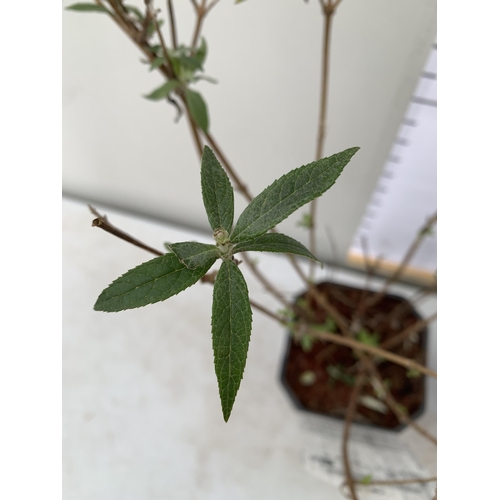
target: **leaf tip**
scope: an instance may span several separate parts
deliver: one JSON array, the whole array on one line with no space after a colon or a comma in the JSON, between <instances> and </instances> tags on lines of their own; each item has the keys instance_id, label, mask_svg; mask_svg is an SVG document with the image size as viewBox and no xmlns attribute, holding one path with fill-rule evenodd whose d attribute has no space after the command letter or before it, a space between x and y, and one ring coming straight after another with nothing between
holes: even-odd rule
<instances>
[{"instance_id":1,"label":"leaf tip","mask_svg":"<svg viewBox=\"0 0 500 500\"><path fill-rule=\"evenodd\" d=\"M98 298L95 304L94 303L93 310L95 311L104 312L108 312L103 306L99 299Z\"/></svg>"}]
</instances>

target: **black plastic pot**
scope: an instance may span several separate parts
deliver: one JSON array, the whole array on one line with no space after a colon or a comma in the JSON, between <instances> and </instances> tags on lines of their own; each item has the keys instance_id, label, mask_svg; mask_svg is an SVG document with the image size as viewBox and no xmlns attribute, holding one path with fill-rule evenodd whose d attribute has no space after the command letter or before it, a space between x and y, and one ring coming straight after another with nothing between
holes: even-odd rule
<instances>
[{"instance_id":1,"label":"black plastic pot","mask_svg":"<svg viewBox=\"0 0 500 500\"><path fill-rule=\"evenodd\" d=\"M298 359L302 365L309 362L307 356L319 356L316 349L307 354L295 341L291 333L282 365L280 380L286 392L296 408L300 410L323 415L341 420L345 417L338 415L338 411L328 411L324 408L320 409L322 404L321 398L317 399L316 408L312 409L304 404L307 399L306 394L310 388L305 388L297 384L297 373ZM412 402L408 416L413 420L422 414L425 410L425 400L426 392L424 375L416 379L407 381L400 391L415 391L415 395L404 395L405 400L416 399L421 400L417 407ZM387 294L385 306L387 309L389 302L393 307L397 306L408 311L403 322L416 321L422 319L405 298ZM334 289L336 295L358 295L363 293L363 289L328 282L324 282L317 285L318 289L331 294ZM413 342L418 350L419 362L425 364L425 355L427 347L427 328L418 333L418 342ZM390 427L372 422L368 418L364 420L354 419L354 422L373 427L386 429L398 432L407 426L399 423ZM401 366L396 369L391 367L394 363L384 361L378 367L386 372L394 372L399 375L395 382L401 384ZM326 388L323 392L326 407L328 405L326 399L333 397ZM306 297L305 292L297 297L296 302ZM345 316L347 310L345 305L343 312ZM362 408L369 417L370 412ZM333 408L337 403L332 399L328 401L334 402ZM383 311L379 313L375 312L373 314L383 314ZM312 364L318 361L313 361L309 358ZM320 350L325 346L319 345ZM394 415L391 410L390 414Z\"/></svg>"}]
</instances>

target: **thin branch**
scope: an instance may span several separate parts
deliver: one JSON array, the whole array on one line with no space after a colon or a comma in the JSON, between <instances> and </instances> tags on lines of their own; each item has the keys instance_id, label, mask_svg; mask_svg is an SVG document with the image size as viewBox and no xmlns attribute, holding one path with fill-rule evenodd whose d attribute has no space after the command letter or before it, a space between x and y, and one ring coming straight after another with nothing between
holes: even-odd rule
<instances>
[{"instance_id":1,"label":"thin branch","mask_svg":"<svg viewBox=\"0 0 500 500\"><path fill-rule=\"evenodd\" d=\"M147 41L142 37L143 32L139 31L134 24L129 23L127 19L123 17L122 13L112 4L111 5L114 11L111 16L116 23L122 30L143 53L148 58L150 62L154 61L156 57ZM158 68L167 79L172 79L174 76L170 65L164 64ZM98 5L104 6L103 2L100 0L95 0ZM150 11L147 9L147 18ZM165 56L168 63L168 54Z\"/></svg>"},{"instance_id":2,"label":"thin branch","mask_svg":"<svg viewBox=\"0 0 500 500\"><path fill-rule=\"evenodd\" d=\"M397 417L399 421L411 427L427 439L437 446L437 439L419 425L414 422L407 414L403 412L389 390L385 389L382 378L378 370L370 360L366 365L368 366L371 372L384 390L384 400Z\"/></svg>"},{"instance_id":3,"label":"thin branch","mask_svg":"<svg viewBox=\"0 0 500 500\"><path fill-rule=\"evenodd\" d=\"M322 158L323 154L326 129L326 116L327 110L329 66L330 54L330 44L332 20L335 10L327 6L323 6L324 24L323 38L322 55L322 66L320 104L320 113L318 125L316 152L316 160Z\"/></svg>"},{"instance_id":4,"label":"thin branch","mask_svg":"<svg viewBox=\"0 0 500 500\"><path fill-rule=\"evenodd\" d=\"M205 16L205 0L201 0L204 2L198 6L193 0L192 2L195 8L196 14L196 22L191 44L192 49L194 50L197 44L199 35L201 31L201 27Z\"/></svg>"},{"instance_id":5,"label":"thin branch","mask_svg":"<svg viewBox=\"0 0 500 500\"><path fill-rule=\"evenodd\" d=\"M390 313L386 315L379 321L373 326L373 329L380 329L384 325L389 324L403 314L405 311L410 310L415 306L417 302L421 300L430 294L436 292L435 288L428 288L421 290L419 290L410 297L405 301L394 307Z\"/></svg>"},{"instance_id":6,"label":"thin branch","mask_svg":"<svg viewBox=\"0 0 500 500\"><path fill-rule=\"evenodd\" d=\"M167 0L167 5L169 16L170 27L171 35L171 40L173 49L176 50L177 48L177 33L175 16L173 8L173 4L172 0Z\"/></svg>"},{"instance_id":7,"label":"thin branch","mask_svg":"<svg viewBox=\"0 0 500 500\"><path fill-rule=\"evenodd\" d=\"M270 310L263 306L250 299L250 305L264 314L277 321L282 324L285 320Z\"/></svg>"},{"instance_id":8,"label":"thin branch","mask_svg":"<svg viewBox=\"0 0 500 500\"><path fill-rule=\"evenodd\" d=\"M322 55L321 83L320 100L320 111L318 125L316 152L316 160L321 159L324 155L324 144L326 133L326 117L328 105L328 86L330 53L330 42L332 21L337 5L333 5L329 2L328 4L322 4L322 9L324 20ZM318 200L314 199L310 204L309 248L312 254L316 255L316 228L317 208ZM313 281L315 268L311 262L309 276Z\"/></svg>"},{"instance_id":9,"label":"thin branch","mask_svg":"<svg viewBox=\"0 0 500 500\"><path fill-rule=\"evenodd\" d=\"M258 268L245 253L241 253L242 257L245 262L249 267L256 277L270 293L286 307L289 308L293 308L293 305L274 287L260 271Z\"/></svg>"},{"instance_id":10,"label":"thin branch","mask_svg":"<svg viewBox=\"0 0 500 500\"><path fill-rule=\"evenodd\" d=\"M93 220L92 225L94 227L98 227L111 234L119 238L154 254L158 256L164 255L164 252L161 252L143 243L119 229L108 221L106 216L101 215L95 208L88 204L90 210L97 218Z\"/></svg>"},{"instance_id":11,"label":"thin branch","mask_svg":"<svg viewBox=\"0 0 500 500\"><path fill-rule=\"evenodd\" d=\"M368 300L365 306L367 309L376 305L386 294L391 284L397 281L408 265L423 241L431 228L437 221L437 212L431 217L430 217L424 226L419 231L417 235L400 264L393 274L387 279L382 288L378 293Z\"/></svg>"},{"instance_id":12,"label":"thin branch","mask_svg":"<svg viewBox=\"0 0 500 500\"><path fill-rule=\"evenodd\" d=\"M365 374L364 370L361 370L356 377L355 382L349 401L345 417L342 442L342 452L344 468L344 473L346 477L346 482L351 495L351 500L357 500L358 498L356 492L355 485L350 466L348 450L348 444L350 429L355 413L357 405L357 401L364 383Z\"/></svg>"},{"instance_id":13,"label":"thin branch","mask_svg":"<svg viewBox=\"0 0 500 500\"><path fill-rule=\"evenodd\" d=\"M358 485L373 486L409 485L410 484L421 484L431 482L436 482L438 477L429 477L427 478L406 479L398 480L371 480L370 482L356 481L354 482Z\"/></svg>"},{"instance_id":14,"label":"thin branch","mask_svg":"<svg viewBox=\"0 0 500 500\"><path fill-rule=\"evenodd\" d=\"M380 257L375 260L373 264L370 264L369 259L369 251L368 242L365 237L361 237L361 244L363 259L366 270L366 278L364 288L358 303L355 311L353 315L353 323L362 322L363 318L362 312L364 307L364 303L366 298L370 293L370 282L374 275L378 266L380 261Z\"/></svg>"},{"instance_id":15,"label":"thin branch","mask_svg":"<svg viewBox=\"0 0 500 500\"><path fill-rule=\"evenodd\" d=\"M347 337L352 337L348 322L344 316L333 306L329 303L325 295L319 291L310 284L308 292L309 294L334 320L344 336Z\"/></svg>"},{"instance_id":16,"label":"thin branch","mask_svg":"<svg viewBox=\"0 0 500 500\"><path fill-rule=\"evenodd\" d=\"M392 337L381 343L380 347L383 349L391 349L398 345L411 335L419 332L426 327L431 323L437 319L437 313L435 313L430 316L411 325L398 334Z\"/></svg>"},{"instance_id":17,"label":"thin branch","mask_svg":"<svg viewBox=\"0 0 500 500\"><path fill-rule=\"evenodd\" d=\"M193 51L197 46L201 31L203 22L205 18L209 12L220 0L212 0L212 2L207 5L206 0L202 0L201 4L197 4L194 0L191 0L196 13L196 22L191 44Z\"/></svg>"},{"instance_id":18,"label":"thin branch","mask_svg":"<svg viewBox=\"0 0 500 500\"><path fill-rule=\"evenodd\" d=\"M425 366L411 359L398 355L386 350L357 341L352 338L329 332L322 331L309 328L308 331L313 337L355 349L359 351L368 353L407 368L409 370L414 369L424 374L437 379L437 373Z\"/></svg>"},{"instance_id":19,"label":"thin branch","mask_svg":"<svg viewBox=\"0 0 500 500\"><path fill-rule=\"evenodd\" d=\"M206 13L207 13L220 1L218 0L212 0L212 1L206 8Z\"/></svg>"},{"instance_id":20,"label":"thin branch","mask_svg":"<svg viewBox=\"0 0 500 500\"><path fill-rule=\"evenodd\" d=\"M165 59L166 59L168 63L170 68L172 68L171 60L170 59L163 35L162 33L158 22L156 13L152 13L152 16L155 27L155 29L158 35L162 49L163 55Z\"/></svg>"}]
</instances>

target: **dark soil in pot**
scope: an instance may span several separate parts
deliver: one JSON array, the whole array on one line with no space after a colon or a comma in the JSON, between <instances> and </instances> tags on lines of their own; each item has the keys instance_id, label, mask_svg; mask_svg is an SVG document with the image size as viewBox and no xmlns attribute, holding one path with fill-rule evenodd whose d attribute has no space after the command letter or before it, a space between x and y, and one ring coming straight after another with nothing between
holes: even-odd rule
<instances>
[{"instance_id":1,"label":"dark soil in pot","mask_svg":"<svg viewBox=\"0 0 500 500\"><path fill-rule=\"evenodd\" d=\"M282 377L283 384L299 408L339 418L344 418L359 360L354 355L351 349L318 340L306 342L291 338L283 366ZM358 334L358 341L362 335L369 342L382 343L421 319L408 302L402 298L388 295L370 311L364 324L367 328ZM390 362L379 360L378 368L384 383L395 399L405 410L410 417L416 417L423 411L425 396L425 378L412 373L405 368ZM385 428L398 430L403 427L394 413L379 400L378 407L375 389L367 383L361 393L354 421ZM360 300L367 297L367 292L361 289L326 282L317 285L317 289L326 295L343 316L351 320L356 310ZM418 334L414 334L398 346L390 350L400 355L411 358L425 365L425 343L427 331L423 330ZM317 306L314 300L304 294L297 299L297 304L304 306L314 315L314 324L325 324L328 315Z\"/></svg>"}]
</instances>

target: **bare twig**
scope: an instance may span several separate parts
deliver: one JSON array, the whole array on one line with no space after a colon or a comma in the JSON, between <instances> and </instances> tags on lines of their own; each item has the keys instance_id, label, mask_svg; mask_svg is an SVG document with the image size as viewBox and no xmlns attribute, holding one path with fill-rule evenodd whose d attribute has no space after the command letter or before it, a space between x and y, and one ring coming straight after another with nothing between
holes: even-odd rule
<instances>
[{"instance_id":1,"label":"bare twig","mask_svg":"<svg viewBox=\"0 0 500 500\"><path fill-rule=\"evenodd\" d=\"M351 336L351 333L349 325L346 319L338 310L338 309L331 305L324 294L320 292L314 287L311 284L309 287L308 293L335 321L344 336L349 337Z\"/></svg>"},{"instance_id":2,"label":"bare twig","mask_svg":"<svg viewBox=\"0 0 500 500\"><path fill-rule=\"evenodd\" d=\"M173 8L173 4L172 0L167 0L167 7L169 15L170 28L171 34L171 38L172 46L174 50L177 49L177 32L176 25L175 16Z\"/></svg>"},{"instance_id":3,"label":"bare twig","mask_svg":"<svg viewBox=\"0 0 500 500\"><path fill-rule=\"evenodd\" d=\"M423 329L431 323L436 320L437 316L437 312L425 319L420 320L413 324L408 327L398 334L392 337L381 343L380 347L384 349L391 349L398 345L411 335L417 333Z\"/></svg>"},{"instance_id":4,"label":"bare twig","mask_svg":"<svg viewBox=\"0 0 500 500\"><path fill-rule=\"evenodd\" d=\"M213 0L208 6L206 0L201 0L201 4L197 4L194 0L191 1L195 9L197 18L191 44L192 49L196 47L200 35L203 22L206 16L211 9L217 4L219 0Z\"/></svg>"},{"instance_id":5,"label":"bare twig","mask_svg":"<svg viewBox=\"0 0 500 500\"><path fill-rule=\"evenodd\" d=\"M379 292L369 299L367 301L365 305L366 309L373 307L386 295L389 288L395 281L397 281L406 268L430 230L437 221L437 212L434 215L430 217L426 223L419 231L417 235L400 264L393 274L388 278Z\"/></svg>"},{"instance_id":6,"label":"bare twig","mask_svg":"<svg viewBox=\"0 0 500 500\"><path fill-rule=\"evenodd\" d=\"M284 320L284 319L280 317L276 314L267 308L257 303L251 299L250 298L250 302L251 306L273 319L283 324Z\"/></svg>"},{"instance_id":7,"label":"bare twig","mask_svg":"<svg viewBox=\"0 0 500 500\"><path fill-rule=\"evenodd\" d=\"M368 353L407 368L409 370L414 369L426 375L437 378L437 373L425 366L411 359L400 356L386 350L357 341L355 339L330 332L321 331L309 328L308 332L314 337L348 347L363 352Z\"/></svg>"},{"instance_id":8,"label":"bare twig","mask_svg":"<svg viewBox=\"0 0 500 500\"><path fill-rule=\"evenodd\" d=\"M378 370L370 359L367 363L365 360L365 364L379 383L379 386L384 390L384 399L387 404L395 414L400 422L404 423L412 428L435 445L437 445L437 439L424 429L413 421L408 415L401 410L397 402L392 395L390 391L385 388L382 378Z\"/></svg>"},{"instance_id":9,"label":"bare twig","mask_svg":"<svg viewBox=\"0 0 500 500\"><path fill-rule=\"evenodd\" d=\"M384 316L382 320L372 327L375 329L379 328L383 325L390 324L400 316L406 311L411 309L416 303L424 298L430 294L436 292L436 288L430 287L426 287L425 289L419 290L405 301L394 307L390 313Z\"/></svg>"},{"instance_id":10,"label":"bare twig","mask_svg":"<svg viewBox=\"0 0 500 500\"><path fill-rule=\"evenodd\" d=\"M94 227L98 227L115 236L119 238L154 254L158 256L164 255L164 252L161 252L143 243L119 229L108 221L106 216L99 214L95 208L88 204L90 210L97 218L93 220L92 225Z\"/></svg>"},{"instance_id":11,"label":"bare twig","mask_svg":"<svg viewBox=\"0 0 500 500\"><path fill-rule=\"evenodd\" d=\"M244 261L249 267L252 271L256 277L269 292L287 308L292 308L293 306L267 279L260 271L258 268L245 253L241 253L242 257Z\"/></svg>"},{"instance_id":12,"label":"bare twig","mask_svg":"<svg viewBox=\"0 0 500 500\"><path fill-rule=\"evenodd\" d=\"M363 309L366 297L370 294L370 287L369 289L370 281L375 273L380 261L380 258L374 261L373 266L369 261L369 252L368 243L366 239L362 237L361 242L364 263L366 270L366 279L364 289L358 303L353 316L353 323L361 323L363 319L362 314Z\"/></svg>"},{"instance_id":13,"label":"bare twig","mask_svg":"<svg viewBox=\"0 0 500 500\"><path fill-rule=\"evenodd\" d=\"M316 156L316 161L323 157L324 143L326 128L327 98L328 98L328 85L330 50L330 40L332 20L335 10L330 7L330 1L327 5L322 1L322 10L324 18L322 61L321 91L320 98L320 113L318 125ZM316 223L317 201L315 198L310 204L310 217L309 240L309 245L311 253L316 254ZM315 266L311 263L309 276L312 281L314 278Z\"/></svg>"},{"instance_id":14,"label":"bare twig","mask_svg":"<svg viewBox=\"0 0 500 500\"><path fill-rule=\"evenodd\" d=\"M368 482L359 481L355 481L356 485L375 486L407 485L412 484L419 484L437 481L437 477L430 477L426 478L407 479L397 480L371 480Z\"/></svg>"},{"instance_id":15,"label":"bare twig","mask_svg":"<svg viewBox=\"0 0 500 500\"><path fill-rule=\"evenodd\" d=\"M365 374L364 370L361 370L356 377L354 385L346 412L343 432L342 447L342 452L344 468L344 473L346 477L346 482L351 495L351 500L357 500L357 497L354 480L352 474L349 461L348 444L350 429L356 410L358 398L364 383Z\"/></svg>"}]
</instances>

